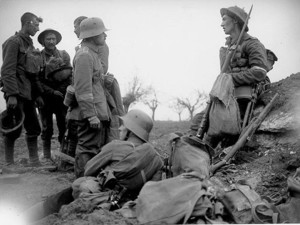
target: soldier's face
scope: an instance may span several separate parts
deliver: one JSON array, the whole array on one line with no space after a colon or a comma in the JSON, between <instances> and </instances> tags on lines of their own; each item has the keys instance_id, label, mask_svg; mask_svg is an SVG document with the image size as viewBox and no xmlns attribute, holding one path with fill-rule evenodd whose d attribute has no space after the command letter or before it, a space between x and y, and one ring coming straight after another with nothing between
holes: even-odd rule
<instances>
[{"instance_id":1,"label":"soldier's face","mask_svg":"<svg viewBox=\"0 0 300 225\"><path fill-rule=\"evenodd\" d=\"M56 48L55 47L57 43L56 35L52 33L49 33L45 35L44 44L45 48L48 49L52 50Z\"/></svg>"},{"instance_id":2,"label":"soldier's face","mask_svg":"<svg viewBox=\"0 0 300 225\"><path fill-rule=\"evenodd\" d=\"M33 21L28 22L28 32L30 36L34 36L36 33L37 32L39 31L39 21L35 18L33 19L31 20Z\"/></svg>"},{"instance_id":3,"label":"soldier's face","mask_svg":"<svg viewBox=\"0 0 300 225\"><path fill-rule=\"evenodd\" d=\"M74 32L79 39L80 31L80 23L74 23Z\"/></svg>"},{"instance_id":4,"label":"soldier's face","mask_svg":"<svg viewBox=\"0 0 300 225\"><path fill-rule=\"evenodd\" d=\"M229 35L234 31L235 27L235 20L227 15L225 15L222 17L222 21L221 26L223 29L224 33Z\"/></svg>"},{"instance_id":5,"label":"soldier's face","mask_svg":"<svg viewBox=\"0 0 300 225\"><path fill-rule=\"evenodd\" d=\"M105 42L107 36L106 33L102 32L104 33L99 34L101 35L95 36L94 40L96 45L102 46L106 43Z\"/></svg>"},{"instance_id":6,"label":"soldier's face","mask_svg":"<svg viewBox=\"0 0 300 225\"><path fill-rule=\"evenodd\" d=\"M119 132L120 140L125 140L127 138L127 134L128 130L124 125L121 125L119 128Z\"/></svg>"}]
</instances>

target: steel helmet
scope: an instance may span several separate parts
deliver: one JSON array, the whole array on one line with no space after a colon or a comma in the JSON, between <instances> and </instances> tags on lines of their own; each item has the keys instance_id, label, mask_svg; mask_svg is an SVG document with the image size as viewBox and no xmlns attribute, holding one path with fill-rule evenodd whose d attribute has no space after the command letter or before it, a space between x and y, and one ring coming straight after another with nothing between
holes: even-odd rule
<instances>
[{"instance_id":1,"label":"steel helmet","mask_svg":"<svg viewBox=\"0 0 300 225\"><path fill-rule=\"evenodd\" d=\"M4 134L9 134L20 129L24 121L25 115L23 111L22 111L18 108L11 110L5 110L1 113L0 118L1 116L0 128L1 126L1 132Z\"/></svg>"},{"instance_id":2,"label":"steel helmet","mask_svg":"<svg viewBox=\"0 0 300 225\"><path fill-rule=\"evenodd\" d=\"M123 122L124 126L132 132L137 136L146 142L148 142L149 138L149 135L153 127L153 122L152 120L147 114L140 110L134 109L135 110L130 110L127 114L121 117L120 117Z\"/></svg>"},{"instance_id":3,"label":"steel helmet","mask_svg":"<svg viewBox=\"0 0 300 225\"><path fill-rule=\"evenodd\" d=\"M108 31L103 22L102 19L96 17L92 17L90 18L84 19L80 24L80 34L79 39L82 39L91 37L99 35L104 32Z\"/></svg>"}]
</instances>

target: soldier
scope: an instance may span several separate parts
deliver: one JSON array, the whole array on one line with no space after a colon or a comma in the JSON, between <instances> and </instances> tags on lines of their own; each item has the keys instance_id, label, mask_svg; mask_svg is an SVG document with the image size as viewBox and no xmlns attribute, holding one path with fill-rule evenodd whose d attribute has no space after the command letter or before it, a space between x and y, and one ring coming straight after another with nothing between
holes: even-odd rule
<instances>
[{"instance_id":1,"label":"soldier","mask_svg":"<svg viewBox=\"0 0 300 225\"><path fill-rule=\"evenodd\" d=\"M108 187L115 190L115 186L119 185L125 187L128 192L125 192L123 196L126 200L129 195L131 200L135 198L144 184L146 182L150 180L155 181L160 181L162 175L161 171L163 164L162 160L152 145L148 143L150 134L153 127L153 121L147 114L140 110L131 110L121 118L123 125L119 128L120 136L120 140L115 140L103 146L103 150L86 164L84 175L97 177L100 172L102 172L101 180L104 181L100 184L102 189L105 189L103 184L114 183L109 181L109 178L115 179L114 186ZM73 182L72 187L67 188L58 193L48 197L42 202L38 203L29 209L25 214L31 221L38 220L52 213L58 212L62 205L68 204L78 197L80 191L75 189L75 183L79 183L85 180L85 178L80 178ZM104 205L111 209L112 203L108 201L108 195L104 198ZM112 176L105 176L110 171ZM104 191L108 194L107 189L102 191ZM120 202L124 201L122 198Z\"/></svg>"},{"instance_id":2,"label":"soldier","mask_svg":"<svg viewBox=\"0 0 300 225\"><path fill-rule=\"evenodd\" d=\"M25 12L21 18L21 30L6 40L2 45L3 51L3 64L1 70L1 76L3 87L2 89L6 103L7 110L13 113L16 108L18 108L25 114L24 123L24 127L26 131L26 135L25 137L29 153L29 166L39 166L38 150L37 139L41 131L35 107L35 99L41 107L43 103L40 94L42 90L38 88L36 81L37 74L40 70L41 62L40 52L35 50L30 36L34 36L39 29L39 23L43 21L41 18L29 12ZM14 164L14 148L15 140L20 137L21 129L19 129L19 132L4 134L4 143L6 163L9 164Z\"/></svg>"},{"instance_id":3,"label":"soldier","mask_svg":"<svg viewBox=\"0 0 300 225\"><path fill-rule=\"evenodd\" d=\"M269 71L273 69L273 65L274 65L277 60L278 62L278 59L274 52L268 49L266 49L267 56L267 60L269 68Z\"/></svg>"},{"instance_id":4,"label":"soldier","mask_svg":"<svg viewBox=\"0 0 300 225\"><path fill-rule=\"evenodd\" d=\"M101 19L93 17L94 18L87 18L80 23L80 39L82 39L81 48L77 51L73 61L74 65L74 86L76 99L78 104L72 108L69 113L69 119L73 119L78 121L78 130L77 128L78 141L76 149L75 166L75 173L77 177L83 176L84 167L87 161L99 152L104 142L103 138L101 138L101 130L109 127L110 117L111 113L108 107L103 85L103 80L104 70L100 60L99 59L99 47L105 45L106 33L107 29Z\"/></svg>"},{"instance_id":5,"label":"soldier","mask_svg":"<svg viewBox=\"0 0 300 225\"><path fill-rule=\"evenodd\" d=\"M43 90L43 94L44 106L39 108L42 125L42 133L41 137L43 142L43 152L45 160L51 160L51 140L53 133L53 115L55 115L59 133L58 138L59 143L61 143L66 129L66 122L65 120L67 112L67 107L63 103L64 98L67 86L71 84L71 78L72 68L70 62L70 55L64 50L59 50L55 47L62 40L62 36L58 31L51 29L47 29L39 34L38 39L39 43L43 46L42 55L44 64L43 69L40 74L40 79Z\"/></svg>"},{"instance_id":6,"label":"soldier","mask_svg":"<svg viewBox=\"0 0 300 225\"><path fill-rule=\"evenodd\" d=\"M266 81L266 76L269 69L267 62L266 50L263 44L256 38L248 34L249 29L247 24L245 24L248 14L241 8L234 6L235 7L223 8L220 11L222 19L221 27L226 35L226 43L227 47L220 48L220 64L222 69L222 73L218 77L210 93L211 99L209 114L209 124L206 139L214 148L225 136L229 140L234 143L242 127L240 122L244 120L244 115L248 106L249 98L251 98L251 90L255 89L258 84ZM234 49L236 49L236 53L230 63L224 67L224 63L228 52ZM241 37L240 42L237 47L237 40ZM244 25L246 30L242 33ZM247 99L243 97L247 95Z\"/></svg>"}]
</instances>

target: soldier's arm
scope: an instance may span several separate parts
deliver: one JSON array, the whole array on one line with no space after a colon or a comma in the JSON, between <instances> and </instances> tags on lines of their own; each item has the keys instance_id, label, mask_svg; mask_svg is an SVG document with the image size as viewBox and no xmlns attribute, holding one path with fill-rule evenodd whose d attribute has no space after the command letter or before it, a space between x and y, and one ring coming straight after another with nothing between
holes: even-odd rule
<instances>
[{"instance_id":1,"label":"soldier's arm","mask_svg":"<svg viewBox=\"0 0 300 225\"><path fill-rule=\"evenodd\" d=\"M17 67L18 57L19 45L16 39L11 39L4 45L3 52L3 62L1 70L1 78L3 83L3 87L2 91L6 93L7 96L19 95L19 90L17 80Z\"/></svg>"},{"instance_id":2,"label":"soldier's arm","mask_svg":"<svg viewBox=\"0 0 300 225\"><path fill-rule=\"evenodd\" d=\"M92 117L97 115L95 110L94 108L93 99L94 101L93 92L92 82L93 74L93 58L87 53L82 53L82 54L78 56L75 60L74 79L74 85L75 93L77 101L82 113L83 117L83 118L87 118Z\"/></svg>"},{"instance_id":3,"label":"soldier's arm","mask_svg":"<svg viewBox=\"0 0 300 225\"><path fill-rule=\"evenodd\" d=\"M248 60L250 68L241 71L236 73L232 73L232 75L233 81L235 86L248 85L249 85L261 82L261 81L265 80L268 68L267 64L267 60L264 46L257 40L253 40L248 43L245 47L248 54Z\"/></svg>"}]
</instances>

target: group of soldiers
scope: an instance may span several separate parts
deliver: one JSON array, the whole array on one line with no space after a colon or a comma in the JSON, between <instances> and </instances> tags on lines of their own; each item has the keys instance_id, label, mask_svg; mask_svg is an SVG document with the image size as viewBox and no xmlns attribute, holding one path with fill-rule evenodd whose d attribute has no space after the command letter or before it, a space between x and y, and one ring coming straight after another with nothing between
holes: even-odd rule
<instances>
[{"instance_id":1,"label":"group of soldiers","mask_svg":"<svg viewBox=\"0 0 300 225\"><path fill-rule=\"evenodd\" d=\"M1 83L7 108L2 117L2 129L5 152L5 158L7 165L14 164L14 146L16 139L20 137L23 125L26 131L25 137L29 153L29 161L28 166L40 166L41 162L38 156L38 137L41 133L43 149L42 164L52 164L51 147L51 141L53 134L53 115L55 115L58 129L58 140L61 145L67 130L68 146L67 152L70 156L75 157L75 176L82 176L85 163L98 153L103 145L119 137L119 116L123 116L124 112L119 85L113 74L108 73L108 65L109 49L105 41L107 29L100 18L88 18L82 15L74 20L74 32L78 38L82 40L81 44L75 48L76 52L72 66L69 54L64 50L59 50L55 47L62 39L62 35L55 29L46 29L39 34L37 40L44 47L42 51L34 48L32 38L39 30L39 24L44 20L28 11L21 16L21 30L6 40L3 44L3 64L1 68ZM76 99L70 103L69 99Z\"/></svg>"},{"instance_id":2,"label":"group of soldiers","mask_svg":"<svg viewBox=\"0 0 300 225\"><path fill-rule=\"evenodd\" d=\"M150 180L160 180L163 167L163 161L149 142L149 135L153 127L153 121L147 114L139 110L132 110L125 114L123 109L120 91L117 81L113 75L108 72L108 61L109 49L106 43L106 33L107 29L101 19L97 17L78 17L74 22L75 33L82 41L75 54L72 65L68 53L55 47L62 39L61 34L53 29L46 29L38 35L38 42L45 47L40 53L42 58L41 63L37 66L37 56L30 36L34 36L39 29L39 24L43 20L32 13L25 13L21 18L22 29L3 44L3 64L1 70L2 89L7 106L7 111L19 108L25 115L24 121L25 135L29 152L29 159L30 165L35 166L40 164L38 156L38 136L42 133L44 158L51 159L51 138L53 134L53 126L52 117L55 113L59 132L58 139L61 143L67 128L70 136L69 154L75 157L75 173L77 178L85 176L98 176L100 172L120 168L118 163L143 146L142 150L141 159L147 154L151 154L151 161L138 167L141 172L137 174L143 180L142 184ZM227 36L226 47L222 47L220 53L221 68L226 56L226 52L235 47L237 51L226 72L230 77L234 88L254 85L262 82L266 83L270 82L267 76L277 58L272 51L265 49L264 45L256 38L249 35L247 25L239 46L235 46L249 15L241 8L236 6L221 9L222 22L221 26ZM8 164L14 163L14 142L20 135L21 131L10 133L4 134L5 157ZM207 135L205 141L215 148L215 137ZM60 194L44 203L44 206L55 203ZM42 131L40 127L36 107L38 108L42 123ZM191 129L197 130L200 123L199 119ZM125 178L116 176L117 181ZM30 58L36 59L30 64Z\"/></svg>"}]
</instances>

